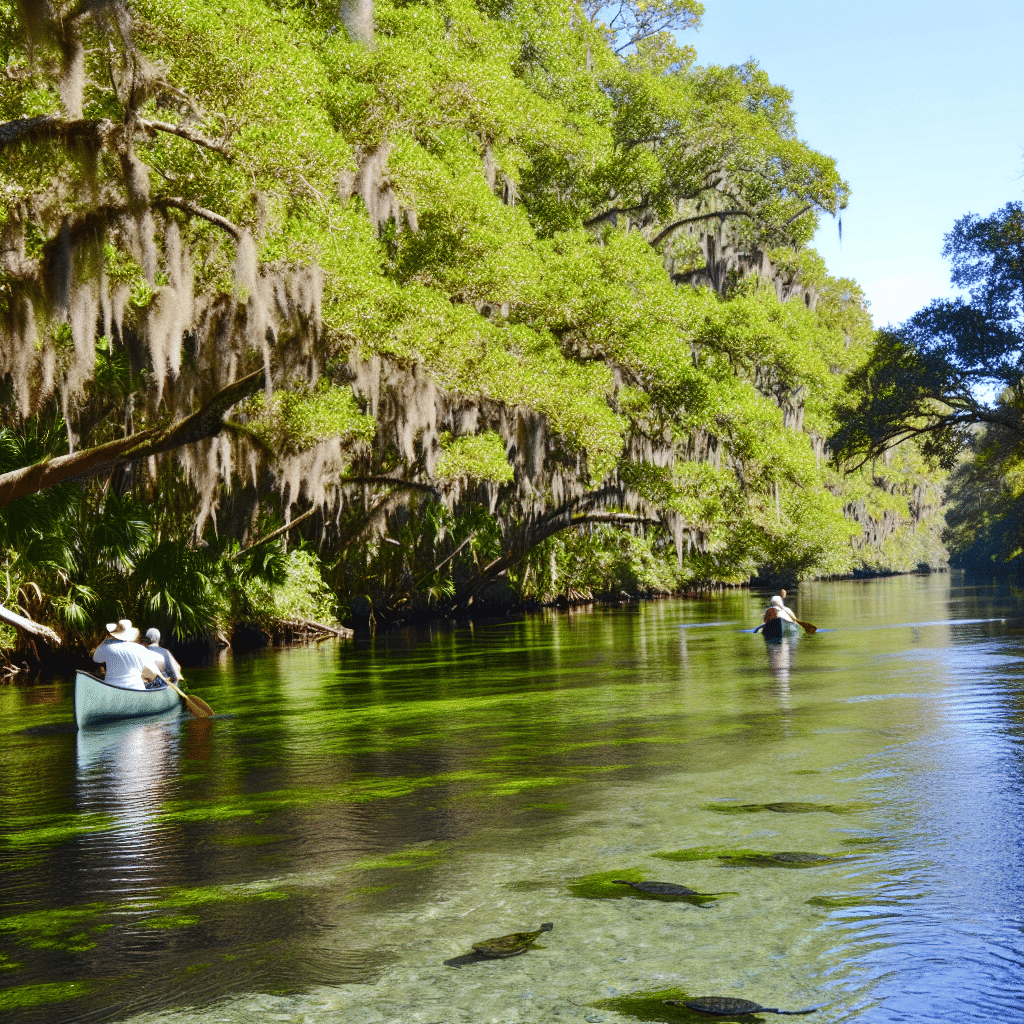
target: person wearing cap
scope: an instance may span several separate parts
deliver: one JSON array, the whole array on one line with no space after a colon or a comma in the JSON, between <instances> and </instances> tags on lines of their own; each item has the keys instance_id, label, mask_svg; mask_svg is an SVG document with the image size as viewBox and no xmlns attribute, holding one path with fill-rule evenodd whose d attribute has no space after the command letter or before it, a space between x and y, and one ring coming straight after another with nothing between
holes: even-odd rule
<instances>
[{"instance_id":1,"label":"person wearing cap","mask_svg":"<svg viewBox=\"0 0 1024 1024\"><path fill-rule=\"evenodd\" d=\"M105 682L113 685L144 690L148 682L164 678L164 662L138 642L139 632L127 618L114 623L108 623L106 627L108 635L93 653L93 661L106 666Z\"/></svg>"},{"instance_id":2,"label":"person wearing cap","mask_svg":"<svg viewBox=\"0 0 1024 1024\"><path fill-rule=\"evenodd\" d=\"M164 671L172 683L181 683L181 667L170 651L160 645L161 634L158 628L151 628L146 631L146 649L158 658L162 658L164 663Z\"/></svg>"}]
</instances>

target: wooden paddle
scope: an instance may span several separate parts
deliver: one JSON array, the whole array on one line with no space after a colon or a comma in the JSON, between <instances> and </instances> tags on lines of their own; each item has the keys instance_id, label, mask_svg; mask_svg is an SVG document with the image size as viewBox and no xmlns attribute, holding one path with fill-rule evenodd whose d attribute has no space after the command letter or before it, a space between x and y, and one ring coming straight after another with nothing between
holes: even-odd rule
<instances>
[{"instance_id":1,"label":"wooden paddle","mask_svg":"<svg viewBox=\"0 0 1024 1024\"><path fill-rule=\"evenodd\" d=\"M812 634L816 632L818 627L816 625L796 619L794 615L794 621L804 629L808 634ZM788 592L784 589L780 589L780 596L784 602Z\"/></svg>"},{"instance_id":2,"label":"wooden paddle","mask_svg":"<svg viewBox=\"0 0 1024 1024\"><path fill-rule=\"evenodd\" d=\"M215 713L211 707L203 700L195 696L187 694L183 691L174 683L165 677L163 677L168 686L174 690L183 700L190 711L198 718L208 718L213 717Z\"/></svg>"}]
</instances>

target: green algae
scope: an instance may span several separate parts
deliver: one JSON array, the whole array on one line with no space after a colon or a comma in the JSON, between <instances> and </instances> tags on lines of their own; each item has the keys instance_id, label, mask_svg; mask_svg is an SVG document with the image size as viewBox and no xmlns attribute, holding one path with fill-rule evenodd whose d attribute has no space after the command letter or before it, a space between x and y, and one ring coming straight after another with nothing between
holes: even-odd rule
<instances>
[{"instance_id":1,"label":"green algae","mask_svg":"<svg viewBox=\"0 0 1024 1024\"><path fill-rule=\"evenodd\" d=\"M177 908L240 902L251 900L276 900L289 898L289 894L271 889L263 889L252 886L226 885L187 888L179 887L164 889L162 897L145 903L145 908Z\"/></svg>"},{"instance_id":2,"label":"green algae","mask_svg":"<svg viewBox=\"0 0 1024 1024\"><path fill-rule=\"evenodd\" d=\"M622 996L613 997L589 1004L596 1009L613 1011L642 1021L675 1023L680 1022L702 1021L706 1024L709 1019L706 1015L697 1013L684 1007L665 1003L666 999L683 1000L694 997L680 987L648 992L637 992ZM716 1018L724 1021L729 1018Z\"/></svg>"},{"instance_id":3,"label":"green algae","mask_svg":"<svg viewBox=\"0 0 1024 1024\"><path fill-rule=\"evenodd\" d=\"M771 851L706 847L697 847L674 851L660 851L651 855L664 860L685 862L712 859L716 859L730 866L742 866L800 868L823 865L852 859L850 854L823 854L787 851Z\"/></svg>"},{"instance_id":4,"label":"green algae","mask_svg":"<svg viewBox=\"0 0 1024 1024\"><path fill-rule=\"evenodd\" d=\"M135 927L146 929L165 930L190 927L200 923L200 917L189 915L168 915L144 919L135 923Z\"/></svg>"},{"instance_id":5,"label":"green algae","mask_svg":"<svg viewBox=\"0 0 1024 1024\"><path fill-rule=\"evenodd\" d=\"M869 906L878 902L869 896L817 896L806 901L807 905L831 909L839 909Z\"/></svg>"},{"instance_id":6,"label":"green algae","mask_svg":"<svg viewBox=\"0 0 1024 1024\"><path fill-rule=\"evenodd\" d=\"M764 811L798 814L803 813L815 813L850 814L868 809L870 805L862 802L843 804L832 804L790 801L748 804L736 804L717 802L701 805L701 809L720 813L737 814L756 813Z\"/></svg>"},{"instance_id":7,"label":"green algae","mask_svg":"<svg viewBox=\"0 0 1024 1024\"><path fill-rule=\"evenodd\" d=\"M640 882L648 880L645 872L637 867L596 873L576 878L569 883L568 890L575 897L589 899L617 899L628 898L666 902L684 902L693 905L700 905L715 902L720 894L663 894L645 893L620 884L615 884L617 879L632 882Z\"/></svg>"},{"instance_id":8,"label":"green algae","mask_svg":"<svg viewBox=\"0 0 1024 1024\"><path fill-rule=\"evenodd\" d=\"M55 949L70 952L86 952L96 945L94 937L114 926L98 921L100 915L111 910L108 904L96 903L73 908L36 911L0 918L0 932L13 932L15 941L22 945L37 949Z\"/></svg>"},{"instance_id":9,"label":"green algae","mask_svg":"<svg viewBox=\"0 0 1024 1024\"><path fill-rule=\"evenodd\" d=\"M43 983L20 986L0 991L0 1011L6 1012L49 1004L64 1002L86 995L98 986L81 980L72 982Z\"/></svg>"},{"instance_id":10,"label":"green algae","mask_svg":"<svg viewBox=\"0 0 1024 1024\"><path fill-rule=\"evenodd\" d=\"M446 847L437 844L428 848L416 847L409 848L377 858L365 858L355 862L352 866L356 871L387 870L397 868L410 868L417 870L429 867L433 861L439 857Z\"/></svg>"},{"instance_id":11,"label":"green algae","mask_svg":"<svg viewBox=\"0 0 1024 1024\"><path fill-rule=\"evenodd\" d=\"M102 833L118 827L117 819L112 815L96 813L54 816L48 815L43 818L26 816L20 819L15 818L7 827L11 829L0 838L0 842L7 846L17 848L59 844L82 836Z\"/></svg>"}]
</instances>

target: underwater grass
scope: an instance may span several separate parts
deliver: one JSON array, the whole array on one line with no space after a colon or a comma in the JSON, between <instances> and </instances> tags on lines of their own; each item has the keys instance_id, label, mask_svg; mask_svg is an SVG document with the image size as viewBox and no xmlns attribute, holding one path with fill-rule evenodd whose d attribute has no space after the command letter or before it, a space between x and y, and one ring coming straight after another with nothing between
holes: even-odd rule
<instances>
[{"instance_id":1,"label":"underwater grass","mask_svg":"<svg viewBox=\"0 0 1024 1024\"><path fill-rule=\"evenodd\" d=\"M73 982L44 983L21 986L0 991L0 1012L5 1012L67 1001L86 995L97 987L94 983L77 981Z\"/></svg>"},{"instance_id":2,"label":"underwater grass","mask_svg":"<svg viewBox=\"0 0 1024 1024\"><path fill-rule=\"evenodd\" d=\"M200 923L201 919L197 916L187 915L180 915L176 916L168 915L149 918L135 922L134 927L138 928L159 930L189 927Z\"/></svg>"},{"instance_id":3,"label":"underwater grass","mask_svg":"<svg viewBox=\"0 0 1024 1024\"><path fill-rule=\"evenodd\" d=\"M660 851L650 855L663 860L686 862L702 860L717 859L730 866L744 866L798 868L817 866L854 859L851 854L823 854L794 851L772 851L707 847L697 847L673 851Z\"/></svg>"},{"instance_id":4,"label":"underwater grass","mask_svg":"<svg viewBox=\"0 0 1024 1024\"><path fill-rule=\"evenodd\" d=\"M830 804L807 802L784 801L778 802L747 804L740 805L721 802L702 804L700 809L723 813L735 814L756 813L764 811L779 813L815 813L850 814L869 809L870 805L863 802L857 802L845 804Z\"/></svg>"},{"instance_id":5,"label":"underwater grass","mask_svg":"<svg viewBox=\"0 0 1024 1024\"><path fill-rule=\"evenodd\" d=\"M648 992L638 992L623 996L614 997L589 1004L596 1009L609 1010L644 1021L669 1023L701 1021L705 1024L711 1019L726 1020L730 1018L718 1017L712 1018L681 1006L666 1004L666 999L684 1000L694 997L680 987ZM742 1019L751 1019L748 1015Z\"/></svg>"},{"instance_id":6,"label":"underwater grass","mask_svg":"<svg viewBox=\"0 0 1024 1024\"><path fill-rule=\"evenodd\" d=\"M118 827L118 820L112 815L96 813L63 815L55 819L51 814L42 818L27 816L16 818L8 826L11 830L0 836L0 844L16 848L63 843L80 836L104 832Z\"/></svg>"},{"instance_id":7,"label":"underwater grass","mask_svg":"<svg viewBox=\"0 0 1024 1024\"><path fill-rule=\"evenodd\" d=\"M70 952L85 952L97 945L92 936L112 928L112 923L98 923L99 915L109 911L111 906L101 903L94 903L80 907L37 911L0 918L0 932L13 932L15 939L19 944L38 949L58 949Z\"/></svg>"},{"instance_id":8,"label":"underwater grass","mask_svg":"<svg viewBox=\"0 0 1024 1024\"><path fill-rule=\"evenodd\" d=\"M716 901L719 896L726 893L708 894L697 893L691 894L667 894L647 893L619 884L615 884L617 879L632 882L652 881L641 868L627 868L596 873L576 878L569 883L568 890L574 896L587 899L616 899L629 898L662 902L683 902L698 906ZM686 883L674 883L682 885Z\"/></svg>"}]
</instances>

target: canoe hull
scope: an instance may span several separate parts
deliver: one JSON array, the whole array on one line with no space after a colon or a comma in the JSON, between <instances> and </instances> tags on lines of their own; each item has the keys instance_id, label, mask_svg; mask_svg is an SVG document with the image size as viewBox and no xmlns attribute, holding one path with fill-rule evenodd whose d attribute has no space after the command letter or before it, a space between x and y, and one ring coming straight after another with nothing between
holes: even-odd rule
<instances>
[{"instance_id":1,"label":"canoe hull","mask_svg":"<svg viewBox=\"0 0 1024 1024\"><path fill-rule=\"evenodd\" d=\"M762 631L765 638L771 640L781 640L783 637L798 636L801 628L795 623L777 617L768 621L764 626Z\"/></svg>"},{"instance_id":2,"label":"canoe hull","mask_svg":"<svg viewBox=\"0 0 1024 1024\"><path fill-rule=\"evenodd\" d=\"M75 718L79 729L116 720L141 717L162 713L180 706L180 699L177 693L165 684L153 689L141 690L113 685L84 671L77 671L75 685Z\"/></svg>"}]
</instances>

